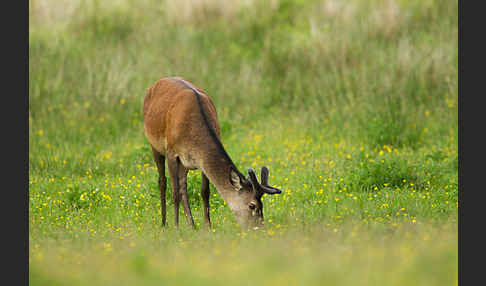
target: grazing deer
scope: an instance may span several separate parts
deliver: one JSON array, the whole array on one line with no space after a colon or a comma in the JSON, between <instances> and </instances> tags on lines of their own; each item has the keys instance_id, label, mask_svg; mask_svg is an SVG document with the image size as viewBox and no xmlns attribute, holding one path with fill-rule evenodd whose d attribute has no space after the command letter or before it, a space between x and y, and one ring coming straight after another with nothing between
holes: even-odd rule
<instances>
[{"instance_id":1,"label":"grazing deer","mask_svg":"<svg viewBox=\"0 0 486 286\"><path fill-rule=\"evenodd\" d=\"M165 158L167 158L167 163L172 184L172 193L175 215L175 226L178 227L179 205L181 200L189 223L195 228L194 222L191 212L187 194L187 176L188 170L200 169L202 178L201 193L203 204L205 224L211 229L209 198L210 194L209 181L213 184L233 213L238 223L244 230L262 225L263 219L263 206L261 198L264 193L271 194L277 194L282 192L268 184L268 169L264 166L261 170L261 183L258 182L255 172L252 168L248 168L248 179L239 171L225 150L220 140L220 128L218 123L216 110L212 101L208 95L185 79L177 77L160 79L149 88L144 98L143 110L145 134L152 148L153 156L159 172L159 185L161 201L162 226L166 226L166 191Z\"/></svg>"}]
</instances>

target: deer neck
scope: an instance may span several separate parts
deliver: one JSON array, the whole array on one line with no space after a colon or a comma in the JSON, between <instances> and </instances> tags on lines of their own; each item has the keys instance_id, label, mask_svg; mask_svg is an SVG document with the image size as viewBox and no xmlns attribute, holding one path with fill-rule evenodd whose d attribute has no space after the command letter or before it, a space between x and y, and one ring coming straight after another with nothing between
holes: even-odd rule
<instances>
[{"instance_id":1,"label":"deer neck","mask_svg":"<svg viewBox=\"0 0 486 286\"><path fill-rule=\"evenodd\" d=\"M234 213L239 211L242 206L239 202L241 199L239 193L231 183L230 180L231 167L236 171L236 167L228 156L219 152L218 148L207 148L207 151L201 167L204 173L220 194L226 203Z\"/></svg>"}]
</instances>

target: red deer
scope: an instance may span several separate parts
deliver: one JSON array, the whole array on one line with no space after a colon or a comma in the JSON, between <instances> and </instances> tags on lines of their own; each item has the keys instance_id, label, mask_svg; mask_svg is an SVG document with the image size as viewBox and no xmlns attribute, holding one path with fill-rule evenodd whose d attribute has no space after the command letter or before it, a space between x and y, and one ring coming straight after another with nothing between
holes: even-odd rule
<instances>
[{"instance_id":1,"label":"red deer","mask_svg":"<svg viewBox=\"0 0 486 286\"><path fill-rule=\"evenodd\" d=\"M211 229L209 198L210 194L209 181L213 184L231 210L242 230L262 226L263 222L263 206L261 198L264 193L271 194L278 194L282 191L268 184L268 170L264 165L261 170L261 184L257 179L255 172L252 168L248 169L248 179L240 173L221 143L220 131L215 106L208 95L188 81L179 77L163 78L156 82L148 89L144 99L143 110L145 135L151 146L153 155L159 174L158 180L161 199L162 226L166 226L166 189L165 162L166 157L172 185L172 197L174 204L175 227L179 226L179 205L181 200L189 223L195 228L194 222L191 212L187 194L187 176L188 170L200 169L202 178L201 191L205 224Z\"/></svg>"}]
</instances>

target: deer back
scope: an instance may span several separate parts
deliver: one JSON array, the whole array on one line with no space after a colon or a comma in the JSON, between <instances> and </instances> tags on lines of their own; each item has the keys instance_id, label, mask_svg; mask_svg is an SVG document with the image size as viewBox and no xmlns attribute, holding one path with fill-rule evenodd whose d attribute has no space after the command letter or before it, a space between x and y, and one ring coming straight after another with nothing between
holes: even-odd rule
<instances>
[{"instance_id":1,"label":"deer back","mask_svg":"<svg viewBox=\"0 0 486 286\"><path fill-rule=\"evenodd\" d=\"M155 83L148 89L144 99L143 112L145 133L151 145L160 153L165 154L169 151L177 153L185 153L188 149L201 148L209 139L210 133L205 125L209 125L216 137L220 138L220 128L218 122L216 110L212 101L205 92L181 78L163 78ZM186 87L189 86L198 91L197 95L190 89ZM202 107L204 113L200 112Z\"/></svg>"}]
</instances>

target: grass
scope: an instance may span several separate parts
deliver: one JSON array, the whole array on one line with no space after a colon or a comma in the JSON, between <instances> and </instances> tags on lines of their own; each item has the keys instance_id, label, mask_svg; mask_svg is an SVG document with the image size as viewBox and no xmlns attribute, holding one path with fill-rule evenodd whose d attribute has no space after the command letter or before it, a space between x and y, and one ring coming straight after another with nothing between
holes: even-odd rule
<instances>
[{"instance_id":1,"label":"grass","mask_svg":"<svg viewBox=\"0 0 486 286\"><path fill-rule=\"evenodd\" d=\"M84 285L221 284L352 285L457 285L457 212L458 208L457 91L457 1L259 1L238 1L232 6L219 1L73 1L54 3L31 0L29 14L29 274L31 285ZM183 217L180 230L173 229L173 207L168 203L168 228L161 232L160 199L157 184L157 171L144 135L141 108L146 88L161 77L182 75L207 92L215 101L225 147L240 171L265 165L270 169L270 183L284 190L281 195L263 197L266 229L241 233L228 207L211 184L212 230L204 230L199 190L200 173L189 172L188 190L197 231L190 230Z\"/></svg>"}]
</instances>

